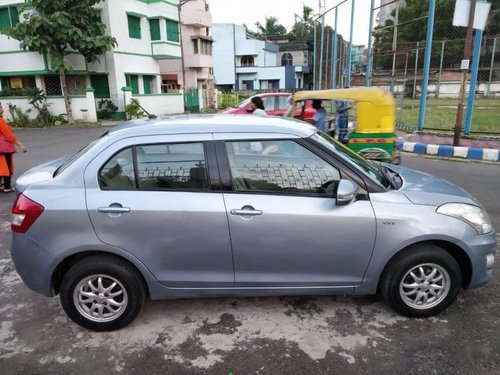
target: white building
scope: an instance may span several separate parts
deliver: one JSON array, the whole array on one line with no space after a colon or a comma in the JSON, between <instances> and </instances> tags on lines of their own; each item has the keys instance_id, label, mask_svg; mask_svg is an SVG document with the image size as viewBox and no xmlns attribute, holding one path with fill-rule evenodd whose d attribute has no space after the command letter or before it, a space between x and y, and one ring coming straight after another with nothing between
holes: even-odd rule
<instances>
[{"instance_id":1,"label":"white building","mask_svg":"<svg viewBox=\"0 0 500 375\"><path fill-rule=\"evenodd\" d=\"M76 52L69 54L67 58L74 70L67 76L68 89L72 97L73 112L75 119L85 119L90 107L88 100L82 100L88 96L86 88L90 86L94 88L96 98L110 98L122 114L131 96L138 98L142 106L150 113L163 114L184 112L182 93L161 94L160 59L181 59L181 50L179 34L178 0L165 1L161 0L107 0L99 5L102 10L102 21L106 26L108 34L116 38L118 45L113 51L107 53L97 63L86 64L84 57ZM57 113L65 113L59 77L51 68L50 59L37 53L21 50L17 41L0 34L0 91L10 90L13 94L18 89L35 86L45 91L52 105L51 109ZM9 0L0 0L0 32L3 26L16 24L19 20L17 8L19 1ZM24 107L28 106L16 96L1 99Z\"/></svg>"},{"instance_id":2,"label":"white building","mask_svg":"<svg viewBox=\"0 0 500 375\"><path fill-rule=\"evenodd\" d=\"M241 26L233 24L213 24L214 50L214 66L215 84L219 87L227 89L244 90L266 90L293 89L297 87L297 82L295 78L295 70L293 66L277 66L278 46L270 42L253 39L247 37L245 29Z\"/></svg>"}]
</instances>

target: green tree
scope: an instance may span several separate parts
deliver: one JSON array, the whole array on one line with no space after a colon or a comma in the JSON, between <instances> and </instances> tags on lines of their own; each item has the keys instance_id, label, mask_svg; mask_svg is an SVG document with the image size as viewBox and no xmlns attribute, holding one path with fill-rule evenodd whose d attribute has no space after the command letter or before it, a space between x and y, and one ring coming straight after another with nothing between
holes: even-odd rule
<instances>
[{"instance_id":1,"label":"green tree","mask_svg":"<svg viewBox=\"0 0 500 375\"><path fill-rule=\"evenodd\" d=\"M51 68L59 73L66 107L68 122L74 122L71 107L71 100L68 93L66 82L66 72L71 71L73 66L64 58L71 52L77 52L83 55L87 63L99 61L99 57L117 45L116 39L105 34L105 26L101 21L100 14L101 10L95 6L104 0L30 0L25 4L20 6L24 21L19 23L14 27L5 29L4 33L15 39L19 40L22 49L36 52L50 57Z\"/></svg>"},{"instance_id":2,"label":"green tree","mask_svg":"<svg viewBox=\"0 0 500 375\"><path fill-rule=\"evenodd\" d=\"M292 34L296 37L297 41L306 42L312 40L311 32L313 28L314 20L314 16L313 9L305 5L303 7L302 15L294 14L295 21L292 30Z\"/></svg>"},{"instance_id":3,"label":"green tree","mask_svg":"<svg viewBox=\"0 0 500 375\"><path fill-rule=\"evenodd\" d=\"M446 40L446 45L444 57L444 65L455 63L460 60L463 53L466 28L453 26L452 23L455 5L456 0L437 0L436 5L433 34L433 41ZM423 42L426 40L428 8L429 4L428 0L406 0L406 6L400 8L399 13L399 23L397 36L398 50L401 51L409 49L414 49L416 42ZM393 25L393 20L389 19L386 23L384 28L374 31L374 53L378 66L386 69L390 68L392 61L392 52L393 28L388 26ZM490 35L494 35L500 31L499 14L500 4L500 0L496 0L492 2L488 25L485 34ZM424 57L422 53L420 59L420 64ZM435 56L435 60L439 62L439 56ZM395 11L394 9L391 16L395 17ZM440 51L435 52L440 54Z\"/></svg>"},{"instance_id":4,"label":"green tree","mask_svg":"<svg viewBox=\"0 0 500 375\"><path fill-rule=\"evenodd\" d=\"M261 36L274 35L284 35L288 32L287 31L285 27L279 23L279 21L276 17L270 16L272 17L265 17L265 21L263 26L260 22L256 22L255 25L257 29L258 34L263 35Z\"/></svg>"}]
</instances>

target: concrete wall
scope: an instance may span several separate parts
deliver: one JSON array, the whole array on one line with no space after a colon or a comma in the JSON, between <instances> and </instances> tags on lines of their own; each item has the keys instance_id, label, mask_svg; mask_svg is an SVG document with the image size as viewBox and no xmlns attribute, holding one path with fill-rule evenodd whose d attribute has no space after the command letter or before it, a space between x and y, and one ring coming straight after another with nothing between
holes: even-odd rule
<instances>
[{"instance_id":1,"label":"concrete wall","mask_svg":"<svg viewBox=\"0 0 500 375\"><path fill-rule=\"evenodd\" d=\"M233 24L232 24L213 24L213 34L214 42L213 47L214 65L215 85L234 85L236 80L235 73L235 50L234 42L235 32L239 33L241 27Z\"/></svg>"},{"instance_id":2,"label":"concrete wall","mask_svg":"<svg viewBox=\"0 0 500 375\"><path fill-rule=\"evenodd\" d=\"M71 105L74 119L77 121L94 122L96 121L95 114L95 102L89 101L86 96L75 96L71 98ZM30 110L29 115L32 119L36 118L38 113L36 109L28 103L26 98L20 97L4 97L2 100L5 111L5 115L8 120L11 120L10 114L8 110L8 105L11 104L15 105L25 111ZM49 97L48 102L50 105L50 110L57 115L66 113L66 109L63 97Z\"/></svg>"},{"instance_id":3,"label":"concrete wall","mask_svg":"<svg viewBox=\"0 0 500 375\"><path fill-rule=\"evenodd\" d=\"M183 113L184 109L183 94L160 94L158 95L134 95L133 98L138 99L141 105L145 109L151 114L162 115Z\"/></svg>"}]
</instances>

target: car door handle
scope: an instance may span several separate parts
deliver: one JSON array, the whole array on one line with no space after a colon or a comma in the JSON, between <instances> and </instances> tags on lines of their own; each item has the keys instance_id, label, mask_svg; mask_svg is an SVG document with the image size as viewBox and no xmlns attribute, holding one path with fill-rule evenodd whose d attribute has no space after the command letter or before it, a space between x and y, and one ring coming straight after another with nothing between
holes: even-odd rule
<instances>
[{"instance_id":1,"label":"car door handle","mask_svg":"<svg viewBox=\"0 0 500 375\"><path fill-rule=\"evenodd\" d=\"M101 207L97 208L97 211L101 213L110 213L114 214L121 213L126 213L130 212L130 208L126 207L122 207L110 206L108 207Z\"/></svg>"},{"instance_id":2,"label":"car door handle","mask_svg":"<svg viewBox=\"0 0 500 375\"><path fill-rule=\"evenodd\" d=\"M255 216L262 215L262 211L260 210L247 210L237 209L233 209L229 211L232 215L251 216Z\"/></svg>"}]
</instances>

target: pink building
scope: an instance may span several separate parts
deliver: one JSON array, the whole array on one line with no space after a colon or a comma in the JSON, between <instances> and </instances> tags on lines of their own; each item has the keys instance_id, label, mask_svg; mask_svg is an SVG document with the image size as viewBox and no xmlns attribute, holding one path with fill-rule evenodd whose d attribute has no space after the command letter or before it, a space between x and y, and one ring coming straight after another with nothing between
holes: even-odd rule
<instances>
[{"instance_id":1,"label":"pink building","mask_svg":"<svg viewBox=\"0 0 500 375\"><path fill-rule=\"evenodd\" d=\"M213 40L211 36L212 18L207 0L191 0L184 3L181 7L180 15L182 42L182 59L160 60L160 69L162 80L162 92L175 92L181 89L192 90L197 90L200 94L200 105L201 109L215 108L215 95L214 88L213 67L212 46ZM182 64L184 64L184 79L183 74Z\"/></svg>"}]
</instances>

